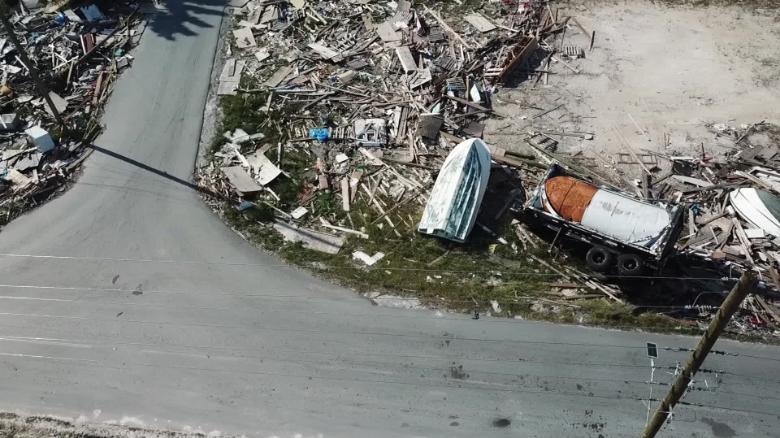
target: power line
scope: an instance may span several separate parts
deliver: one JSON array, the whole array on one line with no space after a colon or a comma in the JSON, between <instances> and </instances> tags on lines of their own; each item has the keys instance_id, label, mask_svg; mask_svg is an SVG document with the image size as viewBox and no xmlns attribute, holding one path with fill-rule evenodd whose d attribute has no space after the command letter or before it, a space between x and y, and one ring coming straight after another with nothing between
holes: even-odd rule
<instances>
[{"instance_id":1,"label":"power line","mask_svg":"<svg viewBox=\"0 0 780 438\"><path fill-rule=\"evenodd\" d=\"M0 316L59 319L88 321L95 322L107 322L129 324L127 323L179 327L211 327L228 329L251 330L259 330L300 333L312 333L319 334L322 330L285 328L265 326L238 326L234 325L190 322L181 322L155 321L135 319L98 318L94 316L77 316L46 314L27 313L0 312ZM400 333L361 331L339 331L329 330L326 334L338 334L372 336L380 336L419 339L426 339L468 341L496 343L494 342L539 345L571 346L629 349L642 349L644 346L635 346L600 344L522 340L512 339L499 339L464 337L449 336L445 335L441 337L429 335L419 335Z\"/></svg>"},{"instance_id":2,"label":"power line","mask_svg":"<svg viewBox=\"0 0 780 438\"><path fill-rule=\"evenodd\" d=\"M177 365L165 365L129 362L123 362L122 367L109 365L98 361L88 360L82 360L82 366L112 369L125 372L128 365L158 369L173 369L246 375L258 375L327 381L346 382L356 382L387 385L397 385L419 387L445 388L457 390L476 390L498 392L540 394L554 396L560 396L614 400L627 400L643 402L647 400L640 397L623 397L619 395L598 395L593 393L558 391L552 391L541 388L539 390L521 389L514 385L510 387L504 383L489 384L485 382L472 382L468 380L454 379L448 380L452 384L431 383L415 381L409 382L394 380L367 379L354 376L346 377L330 377L269 371L249 370L232 370L224 368L212 368ZM763 415L775 417L775 413L730 408L696 403L691 406ZM0 356L9 356L21 358L60 360L67 361L73 360L72 358L0 353Z\"/></svg>"},{"instance_id":3,"label":"power line","mask_svg":"<svg viewBox=\"0 0 780 438\"><path fill-rule=\"evenodd\" d=\"M79 287L49 286L0 284L0 288L26 288L52 290L106 292L134 293L137 289ZM225 296L238 297L278 298L284 300L300 299L309 301L321 298L308 296L257 294L220 294ZM26 297L0 296L1 299L35 300L61 302L77 302L81 299L71 300L48 297ZM748 357L758 359L780 362L780 358L776 358L717 350L713 354ZM372 317L369 313L359 314L337 313L309 311L284 310L288 312L339 316ZM494 318L496 319L482 319L479 323L504 324L511 324L517 322L510 319ZM193 292L180 291L145 290L142 293L151 294L190 294ZM410 319L416 319L419 315L398 313L384 315L391 318ZM41 317L83 319L80 317L71 317L60 315L49 315L27 314L28 316ZM470 321L464 317L451 318L440 316L436 320L467 322ZM667 351L686 352L692 351L687 347L661 347ZM154 307L154 304L134 303L117 303L117 305L125 306ZM233 310L229 308L216 308L208 306L190 306L189 308L207 310ZM136 321L130 320L130 322L149 324L157 324L157 322L140 320ZM466 300L449 300L445 303L462 302L470 304L474 301ZM610 328L634 329L634 326L614 326ZM623 348L630 348L643 349L643 346L619 346ZM200 293L216 294L213 290ZM581 344L585 345L602 346L602 344ZM323 296L322 300L330 300ZM530 296L529 300L536 299ZM688 306L679 306L684 309ZM13 313L4 313L9 316ZM492 298L484 298L485 301ZM563 343L561 345L572 345ZM674 306L664 306L670 308Z\"/></svg>"},{"instance_id":4,"label":"power line","mask_svg":"<svg viewBox=\"0 0 780 438\"><path fill-rule=\"evenodd\" d=\"M98 261L121 262L178 264L229 266L268 268L295 268L289 264L283 263L270 264L258 263L201 261L191 260L163 259L131 258L94 257L86 256L66 256L0 253L0 257L85 261ZM490 274L510 270L510 274L514 276L541 277L562 277L565 276L557 273L543 273L532 271L514 271L510 266L503 269L479 270L455 270L424 268L386 267L377 266L373 269L379 270L405 272L422 272L464 274ZM736 281L736 278L724 277L717 278L711 277L693 277L637 275L633 276L619 275L602 275L602 277L616 279L632 279L698 281L731 282ZM356 266L339 266L343 269L364 270L366 267Z\"/></svg>"},{"instance_id":5,"label":"power line","mask_svg":"<svg viewBox=\"0 0 780 438\"><path fill-rule=\"evenodd\" d=\"M700 407L704 408L717 409L729 412L735 412L745 414L755 414L769 416L776 418L777 416L777 412L769 412L753 410L742 409L734 408L730 408L722 406L716 406L699 403L681 401L676 404L680 405L684 405L694 407ZM662 400L653 398L655 399L648 400L651 402L661 402ZM640 399L643 401L647 401L647 399Z\"/></svg>"},{"instance_id":6,"label":"power line","mask_svg":"<svg viewBox=\"0 0 780 438\"><path fill-rule=\"evenodd\" d=\"M230 358L261 359L266 361L289 362L320 363L309 360L285 360L269 356L265 350L262 356L245 353L262 351L243 347L215 346L203 346L180 344L161 344L137 342L98 342L74 339L43 338L0 335L0 341L21 342L62 345L83 345L98 346L102 348L110 348L119 345L138 347L175 348L210 351L238 351L243 354L232 354ZM426 360L440 360L464 362L510 363L520 366L527 364L540 365L554 365L570 367L615 368L630 368L643 369L647 366L621 363L606 363L546 361L523 358L509 359L474 357L463 357L456 354L448 355L410 355L394 353L374 353L361 351L360 356L387 358ZM323 351L287 349L274 348L272 352L290 353L343 359L348 355ZM605 381L633 383L648 383L644 381L635 381L623 379L607 379L591 378L580 376L573 377L565 376L535 376L541 378L579 379L594 381ZM767 380L761 377L723 371L703 370L707 372L759 380L763 382L772 382L780 384L780 380L776 381ZM477 371L482 374L521 377L515 374L485 371ZM674 370L676 366L660 364L655 367L661 369ZM758 397L752 394L746 394L724 391L720 391L724 393ZM182 354L175 351L161 351L167 354ZM442 371L447 371L443 369L436 369ZM378 362L382 364L387 362Z\"/></svg>"},{"instance_id":7,"label":"power line","mask_svg":"<svg viewBox=\"0 0 780 438\"><path fill-rule=\"evenodd\" d=\"M310 315L328 315L340 318L344 317L355 318L375 318L371 313L365 313L328 312L291 309L285 309L283 312ZM23 300L79 304L83 298L67 299L47 297L30 297L0 296L0 300ZM109 307L113 306L117 307L156 308L160 307L157 303L115 302L104 304L100 302L100 306ZM780 358L774 358L770 357L714 350L712 354L737 357L739 356L780 362ZM176 306L177 310L200 310L223 311L235 311L233 307L193 306ZM416 319L420 317L417 313L387 313L382 317L397 319ZM471 324L471 319L464 317L446 317L444 313L434 316L436 321L453 321ZM480 319L480 323L497 324L516 324L516 320L505 318ZM282 302L290 298L298 298L312 301L311 297L274 295L257 295L264 297L282 298ZM693 350L687 347L668 347L658 347L666 351L679 352L688 352ZM447 303L474 303L469 300L448 300ZM612 326L608 328L629 329L635 329L635 326ZM645 349L643 346L626 346L625 348ZM238 297L254 297L251 295L230 295ZM421 309L431 313L437 309ZM536 298L530 297L525 300L532 301ZM143 293L154 293L154 291L146 291ZM132 290L122 290L126 292L132 292ZM262 315L263 311L257 314Z\"/></svg>"},{"instance_id":8,"label":"power line","mask_svg":"<svg viewBox=\"0 0 780 438\"><path fill-rule=\"evenodd\" d=\"M736 357L749 357L749 358L765 360L780 362L780 358L775 358L763 356L753 355L742 353L729 352L721 350L712 350L708 353L716 355ZM662 347L663 350L671 351L676 352L692 352L695 350L693 348L683 347Z\"/></svg>"},{"instance_id":9,"label":"power line","mask_svg":"<svg viewBox=\"0 0 780 438\"><path fill-rule=\"evenodd\" d=\"M241 292L223 291L219 290L215 291L175 291L155 289L141 291L145 293L156 294L178 294L191 295L195 293L208 294L213 296L217 295L236 298L247 297L310 300L323 300L332 301L332 298L300 295L282 295ZM138 291L137 289L109 288L82 286L62 286L19 284L0 284L0 288L9 288L72 291L101 292L133 293ZM531 296L521 296L509 297L504 296L500 297L483 297L457 300L443 299L440 304L465 303L472 304L494 300L501 300L500 304L511 304L512 300L521 301L550 300L557 297ZM637 304L636 307L641 308L664 309L695 310L701 306L691 305L645 305ZM577 303L558 303L562 305L578 307ZM424 305L433 305L437 303L420 301ZM0 298L15 299L11 297L0 297ZM401 299L418 297L401 297ZM36 297L28 297L32 300Z\"/></svg>"},{"instance_id":10,"label":"power line","mask_svg":"<svg viewBox=\"0 0 780 438\"><path fill-rule=\"evenodd\" d=\"M557 303L564 306L581 307L575 300L570 303L555 301L556 296L522 296L510 297L506 296L492 297L488 296L470 299L442 299L437 303L434 299L430 302L420 301L420 305L426 307L427 310L439 310L434 307L438 304L481 304L485 305L491 301L496 301L501 305L516 304L520 302L538 301L539 300ZM19 288L48 289L68 291L105 292L132 293L139 290L131 289L95 288L19 285L6 285L0 284L0 288ZM295 300L318 301L333 301L333 298L296 295L250 294L225 293L219 295L238 298L267 298L291 301ZM82 298L73 299L45 297L9 296L0 296L0 299L15 300L70 302L80 302ZM684 305L651 306L641 305L635 305L639 308L658 309L697 310L698 306ZM236 310L233 308L222 308L207 306L177 306L178 309L219 310ZM191 292L177 291L143 290L143 293L158 294L191 294ZM120 304L124 306L147 307L154 307L158 305L147 303L131 303L125 302ZM289 310L294 313L321 314L333 314L327 312L296 310ZM388 317L399 318L416 318L416 315L388 315ZM356 314L338 313L343 316L368 317L366 313ZM511 323L511 320L503 319L487 321L492 322L502 322ZM438 317L442 320L460 320L463 318L450 318ZM408 297L397 297L402 300Z\"/></svg>"},{"instance_id":11,"label":"power line","mask_svg":"<svg viewBox=\"0 0 780 438\"><path fill-rule=\"evenodd\" d=\"M108 288L73 286L48 286L21 284L0 284L0 288L8 288L54 290L77 292L81 291L94 292L111 292L132 294L139 289ZM247 297L252 298L277 298L281 300L304 300L309 301L313 300L334 301L334 298L299 295L279 295L267 294L235 293L223 291L198 291L197 293L213 296L218 295L239 298ZM80 298L76 300L55 298L50 296L42 297L28 297L0 296L0 299L66 302L79 302ZM368 313L361 314L335 313L311 311L299 311L296 313L316 314L340 316L371 317ZM193 291L179 291L153 290L141 290L145 294L177 294L192 295ZM771 358L763 356L752 356L740 353L732 353L721 351L714 351L713 354L730 355L735 355L776 361L780 361L780 358ZM512 324L517 322L511 319L495 318L493 319L482 319L481 322L490 323ZM206 310L235 310L231 308L217 308L209 306L184 306L179 308L190 308ZM383 315L394 318L418 318L415 314L404 315L400 313ZM154 307L154 304L136 303L117 303L117 305L127 306ZM638 305L638 307L665 308L674 308L689 309L691 306L646 306ZM690 351L687 347L662 347L669 351L685 352ZM473 300L446 300L441 304L458 303L473 303ZM510 301L515 298L499 297L486 297L479 300L487 301L498 299ZM458 318L436 317L437 320L468 321L465 317ZM609 328L637 328L633 326L612 326ZM520 297L517 299L534 300L538 297ZM626 346L623 348L645 348L641 346ZM146 323L154 323L150 321L138 321ZM424 309L432 312L437 309ZM49 317L60 317L54 314ZM288 312L296 312L294 309Z\"/></svg>"},{"instance_id":12,"label":"power line","mask_svg":"<svg viewBox=\"0 0 780 438\"><path fill-rule=\"evenodd\" d=\"M333 335L342 334L366 336L381 336L420 339L431 339L439 341L455 341L522 344L537 345L550 345L572 347L591 347L636 350L643 350L645 346L606 344L562 342L505 339L478 338L449 336L445 335L441 337L433 335L364 331L340 331L328 330L324 334ZM151 325L163 325L175 327L184 327L188 326L201 327L215 327L227 329L250 330L261 330L281 332L306 333L323 334L321 330L312 329L250 326L241 326L218 324L188 322L179 323L164 321L155 321L136 319L97 318L95 317L26 313L0 312L2 316L81 320L86 321L98 321L118 323L127 323ZM778 361L778 359L756 355L752 358ZM684 347L662 347L668 350L686 348ZM454 320L468 322L466 318ZM494 320L491 322L505 322L502 320ZM506 322L511 324L511 320Z\"/></svg>"},{"instance_id":13,"label":"power line","mask_svg":"<svg viewBox=\"0 0 780 438\"><path fill-rule=\"evenodd\" d=\"M552 364L570 366L588 366L597 368L608 367L635 368L646 368L646 365L639 365L620 363L563 362L559 361L554 362L542 361L525 358L509 359L474 357L467 357L452 355L412 355L396 353L383 353L369 352L361 350L360 355L364 356L387 357L407 359L440 359L449 360L456 359L460 361L479 362L500 362L514 363L521 365L526 363L537 364ZM102 347L107 348L119 345L138 347L177 348L212 351L213 350L249 352L260 351L241 347L176 344L161 344L138 342L120 342L96 344ZM15 336L0 336L0 341L11 341L36 343L47 343L65 345L69 344L80 345L97 345L93 342L85 340ZM344 357L345 354L334 353L326 351L302 350L298 349L284 349L274 348L277 352L318 355L332 357ZM268 358L268 356L260 356L242 355L230 357L263 358ZM669 363L667 369L675 369ZM657 368L663 368L660 364Z\"/></svg>"},{"instance_id":14,"label":"power line","mask_svg":"<svg viewBox=\"0 0 780 438\"><path fill-rule=\"evenodd\" d=\"M433 300L430 302L420 301L421 310L430 311L438 311L436 305L463 304L468 304L469 309L473 304L481 304L486 305L491 301L498 301L500 306L521 302L531 302L539 300L549 300L549 298L528 296L518 297L481 297L477 299L452 300L448 299L437 302ZM195 293L238 298L263 298L276 299L283 302L293 302L297 300L314 301L337 301L333 298L301 295L284 295L228 292L222 291L199 291ZM0 284L0 288L8 288L52 290L75 292L111 292L132 294L140 291L137 289L62 286L49 286L18 284ZM77 303L83 298L70 299L50 297L0 296L0 300L22 300L50 302ZM371 317L368 313L353 314L340 312L336 313L292 309L285 312L364 318ZM650 306L636 305L641 308L689 310L696 310L696 306L685 305L673 306ZM167 294L192 295L194 291L142 290L146 294ZM220 308L209 306L177 306L180 309L216 310L229 311L234 308ZM482 322L494 324L506 324L517 323L513 320L504 318L481 319ZM134 307L156 307L156 304L124 302L115 305ZM414 319L419 316L412 314L398 314L385 314L387 318L408 319ZM437 315L436 320L453 321L467 321L466 317L459 317L451 318ZM609 328L632 330L637 326L627 325L625 326L609 326ZM564 306L579 307L576 303L557 303ZM765 358L771 360L780 361L780 359ZM762 356L753 356L758 359ZM717 354L727 354L721 352Z\"/></svg>"}]
</instances>

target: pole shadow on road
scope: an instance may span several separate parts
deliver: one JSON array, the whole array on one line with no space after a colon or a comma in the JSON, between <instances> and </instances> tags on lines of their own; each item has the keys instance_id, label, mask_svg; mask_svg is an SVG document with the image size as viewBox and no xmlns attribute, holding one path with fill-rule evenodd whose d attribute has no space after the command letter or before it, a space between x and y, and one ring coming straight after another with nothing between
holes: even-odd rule
<instances>
[{"instance_id":1,"label":"pole shadow on road","mask_svg":"<svg viewBox=\"0 0 780 438\"><path fill-rule=\"evenodd\" d=\"M127 163L154 174L158 175L176 183L201 193L224 200L229 200L222 195L211 191L191 182L172 175L166 172L118 153L93 144L88 146L95 151Z\"/></svg>"},{"instance_id":2,"label":"pole shadow on road","mask_svg":"<svg viewBox=\"0 0 780 438\"><path fill-rule=\"evenodd\" d=\"M168 40L175 40L179 36L193 36L197 34L197 28L209 28L215 26L204 21L205 16L223 14L223 8L228 4L227 0L200 0L196 1L166 0L160 0L163 8L149 17L148 28L158 35Z\"/></svg>"}]
</instances>

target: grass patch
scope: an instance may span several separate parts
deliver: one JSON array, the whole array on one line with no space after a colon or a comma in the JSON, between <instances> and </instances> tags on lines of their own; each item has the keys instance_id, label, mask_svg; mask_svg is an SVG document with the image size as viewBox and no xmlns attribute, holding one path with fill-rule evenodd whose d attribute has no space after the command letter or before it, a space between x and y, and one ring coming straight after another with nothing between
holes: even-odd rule
<instances>
[{"instance_id":1,"label":"grass patch","mask_svg":"<svg viewBox=\"0 0 780 438\"><path fill-rule=\"evenodd\" d=\"M338 254L330 255L305 248L302 244L285 242L271 226L255 218L257 214L250 211L241 213L231 206L225 206L225 219L253 243L277 254L288 263L304 268L337 283L362 293L377 292L417 298L427 306L461 312L487 312L499 316L627 329L640 329L657 332L693 334L700 332L697 326L654 312L638 312L634 305L617 303L606 298L596 298L565 300L559 295L551 293L551 284L558 280L555 274L529 256L533 255L553 264L557 263L544 249L528 252L516 251L518 241L508 232L504 235L509 244L493 245L490 236L477 235L473 243L464 246L418 234L407 224L396 224L400 237L365 204L358 201L350 214L357 228L362 227L369 235L369 240L351 236ZM311 203L325 215L343 214L328 193L322 193ZM380 251L387 255L375 265L368 268L352 258L352 251L361 250L371 255ZM410 207L398 216L419 217L420 209ZM498 313L491 303L498 303Z\"/></svg>"},{"instance_id":2,"label":"grass patch","mask_svg":"<svg viewBox=\"0 0 780 438\"><path fill-rule=\"evenodd\" d=\"M313 168L325 145L290 142L284 129L295 121L301 104L291 104L288 99L277 100L266 110L269 95L263 91L254 91L258 80L242 82L242 88L252 91L220 98L222 117L219 133L211 148L212 155L227 142L220 133L240 128L251 134L261 132L265 135L262 143L271 146L266 153L269 159L276 161L276 144L285 144L280 166L287 175L278 177L270 186L279 199L273 205L287 213L302 205L310 211L304 222L319 217L368 234L368 240L351 235L337 255L326 254L308 249L300 243L285 242L272 226L274 210L260 201L255 208L239 212L235 205L222 204L224 219L253 243L277 254L286 261L360 292L377 292L418 298L425 305L461 312L486 311L499 316L546 320L556 322L675 333L699 333L697 325L629 304L621 304L604 297L571 299L550 285L561 280L547 265L573 264L579 268L583 262L566 254L552 256L543 248L526 252L508 220L490 226L507 243L498 245L496 237L475 228L467 244L460 245L419 234L415 229L422 212L421 204L414 202L397 205L393 199L380 193L374 194L382 203L392 209L393 228L363 196L352 204L350 213L342 211L340 198L332 191L315 191L317 173ZM369 267L353 259L352 253L359 250L372 255L378 252L385 253L384 259ZM324 123L354 110L332 104L319 120ZM465 0L462 5L446 4L451 8L477 9L481 2ZM266 77L279 66L267 66L259 76ZM434 2L443 8L444 2Z\"/></svg>"}]
</instances>

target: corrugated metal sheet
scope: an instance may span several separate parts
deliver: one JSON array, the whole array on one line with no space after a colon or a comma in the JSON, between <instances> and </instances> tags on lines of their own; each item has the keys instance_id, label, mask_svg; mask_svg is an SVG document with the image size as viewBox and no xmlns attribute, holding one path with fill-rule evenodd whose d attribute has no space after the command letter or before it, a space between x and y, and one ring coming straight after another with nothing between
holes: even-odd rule
<instances>
[{"instance_id":1,"label":"corrugated metal sheet","mask_svg":"<svg viewBox=\"0 0 780 438\"><path fill-rule=\"evenodd\" d=\"M423 233L433 235L459 242L464 242L473 227L487 186L490 174L490 153L486 145L479 139L471 139L458 144L447 157L439 173L417 229Z\"/></svg>"}]
</instances>

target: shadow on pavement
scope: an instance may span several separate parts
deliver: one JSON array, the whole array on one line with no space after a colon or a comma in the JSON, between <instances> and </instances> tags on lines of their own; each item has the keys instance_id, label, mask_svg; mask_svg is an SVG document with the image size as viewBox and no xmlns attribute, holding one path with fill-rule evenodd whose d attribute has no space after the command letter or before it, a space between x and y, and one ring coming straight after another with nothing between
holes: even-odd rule
<instances>
[{"instance_id":1,"label":"shadow on pavement","mask_svg":"<svg viewBox=\"0 0 780 438\"><path fill-rule=\"evenodd\" d=\"M223 15L223 8L228 5L228 0L199 0L195 1L181 0L160 0L164 7L149 17L148 29L167 40L174 40L180 36L193 36L197 34L197 28L213 28L215 24L211 24L203 19L207 16Z\"/></svg>"},{"instance_id":2,"label":"shadow on pavement","mask_svg":"<svg viewBox=\"0 0 780 438\"><path fill-rule=\"evenodd\" d=\"M168 173L118 153L93 144L88 146L95 151L127 163L154 174L158 175L183 186L204 194L228 201L223 195L216 193L184 179L171 175Z\"/></svg>"}]
</instances>

